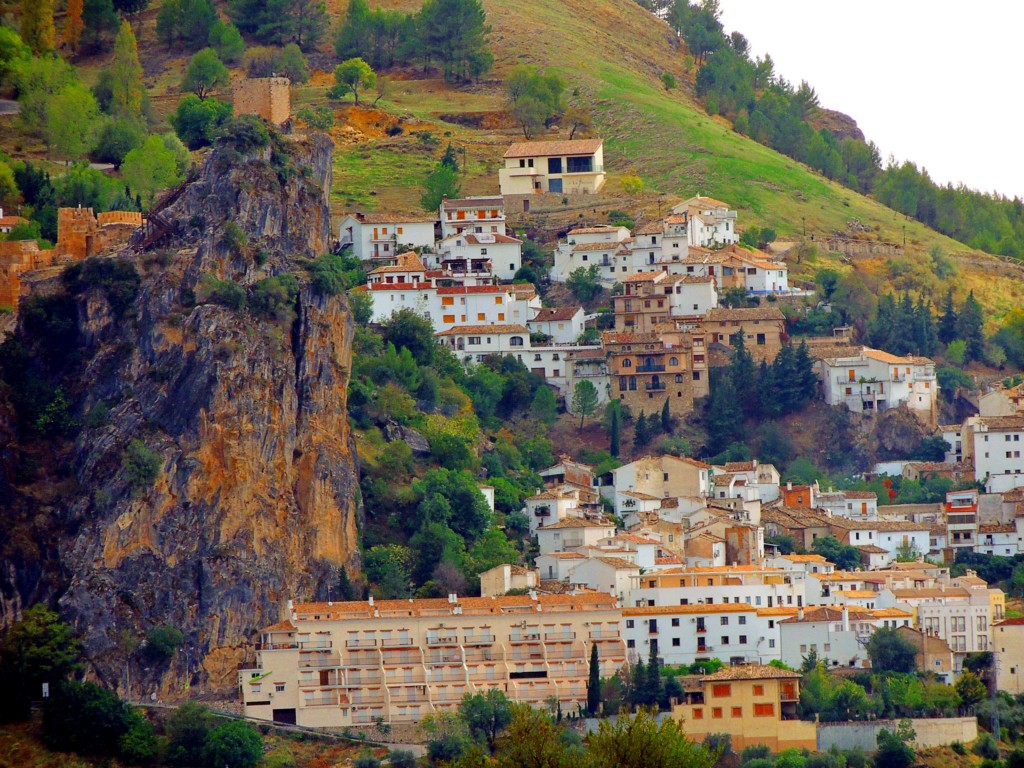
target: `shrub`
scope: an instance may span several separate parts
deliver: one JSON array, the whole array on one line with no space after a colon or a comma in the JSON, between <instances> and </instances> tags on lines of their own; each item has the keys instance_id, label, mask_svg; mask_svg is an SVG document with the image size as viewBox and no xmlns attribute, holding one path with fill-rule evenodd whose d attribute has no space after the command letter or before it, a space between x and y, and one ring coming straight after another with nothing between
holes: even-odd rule
<instances>
[{"instance_id":1,"label":"shrub","mask_svg":"<svg viewBox=\"0 0 1024 768\"><path fill-rule=\"evenodd\" d=\"M43 724L43 740L51 748L64 751L111 754L117 751L121 738L129 732L135 722L131 708L109 691L92 682L63 681L55 686L50 697L45 701Z\"/></svg>"},{"instance_id":2,"label":"shrub","mask_svg":"<svg viewBox=\"0 0 1024 768\"><path fill-rule=\"evenodd\" d=\"M158 752L158 743L155 731L151 722L137 712L133 712L133 723L130 729L119 739L119 749L121 756L129 762L138 765L149 765L153 764Z\"/></svg>"},{"instance_id":3,"label":"shrub","mask_svg":"<svg viewBox=\"0 0 1024 768\"><path fill-rule=\"evenodd\" d=\"M260 118L253 115L242 115L225 124L220 132L225 142L233 146L240 153L245 154L268 146L270 142L270 133L268 127Z\"/></svg>"},{"instance_id":4,"label":"shrub","mask_svg":"<svg viewBox=\"0 0 1024 768\"><path fill-rule=\"evenodd\" d=\"M203 747L204 763L212 767L229 765L235 768L255 768L263 755L262 739L258 731L247 723L239 721L228 721L216 726L209 732Z\"/></svg>"},{"instance_id":5,"label":"shrub","mask_svg":"<svg viewBox=\"0 0 1024 768\"><path fill-rule=\"evenodd\" d=\"M245 306L245 290L232 280L221 280L209 274L203 276L197 288L196 298L199 303L213 303L235 310L239 310Z\"/></svg>"},{"instance_id":6,"label":"shrub","mask_svg":"<svg viewBox=\"0 0 1024 768\"><path fill-rule=\"evenodd\" d=\"M192 702L185 702L167 718L166 729L168 739L167 754L167 762L173 766L203 766L203 750L212 727L212 718L208 707Z\"/></svg>"},{"instance_id":7,"label":"shrub","mask_svg":"<svg viewBox=\"0 0 1024 768\"><path fill-rule=\"evenodd\" d=\"M159 476L162 462L160 456L149 448L140 439L133 439L122 454L122 464L130 484L137 492L152 486Z\"/></svg>"},{"instance_id":8,"label":"shrub","mask_svg":"<svg viewBox=\"0 0 1024 768\"><path fill-rule=\"evenodd\" d=\"M950 744L952 750L957 754L962 756L967 754L967 750L965 746L961 741L955 741Z\"/></svg>"},{"instance_id":9,"label":"shrub","mask_svg":"<svg viewBox=\"0 0 1024 768\"><path fill-rule=\"evenodd\" d=\"M983 733L977 739L972 747L973 753L986 759L995 760L999 759L1000 753L997 743L991 734L987 733Z\"/></svg>"},{"instance_id":10,"label":"shrub","mask_svg":"<svg viewBox=\"0 0 1024 768\"><path fill-rule=\"evenodd\" d=\"M194 94L187 94L178 104L175 112L170 118L170 122L181 141L190 149L194 150L213 143L222 127L230 120L233 110L232 105L213 98L201 99Z\"/></svg>"},{"instance_id":11,"label":"shrub","mask_svg":"<svg viewBox=\"0 0 1024 768\"><path fill-rule=\"evenodd\" d=\"M105 124L101 131L95 148L92 153L93 158L98 162L109 163L120 165L128 153L132 150L141 147L145 139L145 131L142 125L133 120L123 119L115 119Z\"/></svg>"},{"instance_id":12,"label":"shrub","mask_svg":"<svg viewBox=\"0 0 1024 768\"><path fill-rule=\"evenodd\" d=\"M381 764L381 761L375 757L369 751L365 751L352 762L353 768L380 768Z\"/></svg>"},{"instance_id":13,"label":"shrub","mask_svg":"<svg viewBox=\"0 0 1024 768\"><path fill-rule=\"evenodd\" d=\"M295 316L293 309L299 288L297 280L290 273L260 280L253 288L248 304L252 312L260 317L291 322Z\"/></svg>"},{"instance_id":14,"label":"shrub","mask_svg":"<svg viewBox=\"0 0 1024 768\"><path fill-rule=\"evenodd\" d=\"M746 768L747 763L759 759L771 759L772 754L770 748L766 745L758 744L749 746L743 749L740 754L740 764Z\"/></svg>"},{"instance_id":15,"label":"shrub","mask_svg":"<svg viewBox=\"0 0 1024 768\"><path fill-rule=\"evenodd\" d=\"M67 268L62 275L62 282L74 293L80 293L90 289L102 289L113 314L119 318L125 316L132 306L137 295L141 279L133 264L123 259L91 258Z\"/></svg>"},{"instance_id":16,"label":"shrub","mask_svg":"<svg viewBox=\"0 0 1024 768\"><path fill-rule=\"evenodd\" d=\"M150 629L147 634L144 652L149 660L156 663L164 663L170 660L184 641L184 634L175 627L166 624Z\"/></svg>"},{"instance_id":17,"label":"shrub","mask_svg":"<svg viewBox=\"0 0 1024 768\"><path fill-rule=\"evenodd\" d=\"M241 227L235 221L227 221L223 227L220 240L220 244L236 255L247 245L248 239Z\"/></svg>"},{"instance_id":18,"label":"shrub","mask_svg":"<svg viewBox=\"0 0 1024 768\"><path fill-rule=\"evenodd\" d=\"M391 750L389 757L390 763L395 768L415 768L416 764L416 760L415 756L411 751L405 750Z\"/></svg>"},{"instance_id":19,"label":"shrub","mask_svg":"<svg viewBox=\"0 0 1024 768\"><path fill-rule=\"evenodd\" d=\"M675 89L677 85L677 81L674 75L669 72L665 72L661 77L662 83L666 90L671 90Z\"/></svg>"},{"instance_id":20,"label":"shrub","mask_svg":"<svg viewBox=\"0 0 1024 768\"><path fill-rule=\"evenodd\" d=\"M298 110L297 117L306 123L309 127L321 130L326 130L330 128L334 125L334 111L327 107L318 107L316 108L305 108Z\"/></svg>"}]
</instances>

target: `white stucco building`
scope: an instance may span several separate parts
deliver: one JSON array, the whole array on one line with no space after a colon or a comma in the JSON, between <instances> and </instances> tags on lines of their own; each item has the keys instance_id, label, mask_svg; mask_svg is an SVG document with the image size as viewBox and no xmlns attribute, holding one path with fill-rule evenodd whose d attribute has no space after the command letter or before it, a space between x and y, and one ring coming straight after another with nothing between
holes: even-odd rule
<instances>
[{"instance_id":1,"label":"white stucco building","mask_svg":"<svg viewBox=\"0 0 1024 768\"><path fill-rule=\"evenodd\" d=\"M859 413L873 413L904 405L926 422L934 424L937 406L938 385L935 373L935 364L931 359L920 357L902 357L879 350L864 347L855 355L822 359L822 374L825 402L831 405L845 404L852 411Z\"/></svg>"},{"instance_id":2,"label":"white stucco building","mask_svg":"<svg viewBox=\"0 0 1024 768\"><path fill-rule=\"evenodd\" d=\"M434 246L435 238L435 219L431 217L422 217L377 213L354 213L346 216L339 225L339 239L343 247L350 243L352 255L361 260L390 260L411 248Z\"/></svg>"},{"instance_id":3,"label":"white stucco building","mask_svg":"<svg viewBox=\"0 0 1024 768\"><path fill-rule=\"evenodd\" d=\"M559 193L596 193L603 187L605 180L603 156L603 142L599 139L522 142L512 144L503 156L504 165L499 170L499 187L502 195L527 195L544 192Z\"/></svg>"}]
</instances>

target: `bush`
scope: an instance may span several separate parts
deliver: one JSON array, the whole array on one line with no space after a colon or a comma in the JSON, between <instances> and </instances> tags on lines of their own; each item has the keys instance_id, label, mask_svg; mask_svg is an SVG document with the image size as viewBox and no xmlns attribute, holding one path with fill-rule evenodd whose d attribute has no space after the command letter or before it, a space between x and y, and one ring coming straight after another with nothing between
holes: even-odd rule
<instances>
[{"instance_id":1,"label":"bush","mask_svg":"<svg viewBox=\"0 0 1024 768\"><path fill-rule=\"evenodd\" d=\"M158 752L158 743L155 731L151 722L135 711L133 717L134 722L128 732L121 736L119 743L119 750L122 757L129 762L138 765L153 765Z\"/></svg>"},{"instance_id":2,"label":"bush","mask_svg":"<svg viewBox=\"0 0 1024 768\"><path fill-rule=\"evenodd\" d=\"M391 750L389 757L390 763L395 768L416 768L416 760L415 756L411 751L405 750Z\"/></svg>"},{"instance_id":3,"label":"bush","mask_svg":"<svg viewBox=\"0 0 1024 768\"><path fill-rule=\"evenodd\" d=\"M221 280L208 274L201 279L196 292L196 300L200 303L214 303L237 311L245 307L245 291L243 287L231 280Z\"/></svg>"},{"instance_id":4,"label":"bush","mask_svg":"<svg viewBox=\"0 0 1024 768\"><path fill-rule=\"evenodd\" d=\"M116 119L106 123L100 132L96 146L92 153L92 157L98 162L120 165L128 153L132 150L141 147L145 139L145 130L137 121L125 119Z\"/></svg>"},{"instance_id":5,"label":"bush","mask_svg":"<svg viewBox=\"0 0 1024 768\"><path fill-rule=\"evenodd\" d=\"M669 72L664 72L661 78L663 85L666 90L671 90L675 89L677 85L677 81L674 75Z\"/></svg>"},{"instance_id":6,"label":"bush","mask_svg":"<svg viewBox=\"0 0 1024 768\"><path fill-rule=\"evenodd\" d=\"M177 708L169 717L166 723L166 730L168 738L167 761L171 766L200 766L204 764L203 755L204 747L212 727L212 717L207 707L193 702L186 702Z\"/></svg>"},{"instance_id":7,"label":"bush","mask_svg":"<svg viewBox=\"0 0 1024 768\"><path fill-rule=\"evenodd\" d=\"M963 756L967 754L967 749L963 743L959 741L955 741L950 744L952 750L957 754Z\"/></svg>"},{"instance_id":8,"label":"bush","mask_svg":"<svg viewBox=\"0 0 1024 768\"><path fill-rule=\"evenodd\" d=\"M162 625L150 629L147 635L144 653L149 660L155 663L164 663L170 660L184 641L184 634L175 627L168 625Z\"/></svg>"},{"instance_id":9,"label":"bush","mask_svg":"<svg viewBox=\"0 0 1024 768\"><path fill-rule=\"evenodd\" d=\"M179 101L175 112L170 118L170 122L181 141L190 149L194 150L212 144L223 125L231 119L233 108L230 103L222 102L214 98L200 99L194 94L189 94Z\"/></svg>"},{"instance_id":10,"label":"bush","mask_svg":"<svg viewBox=\"0 0 1024 768\"><path fill-rule=\"evenodd\" d=\"M212 768L229 765L233 768L255 768L263 755L262 739L259 732L253 726L241 721L228 721L214 727L207 736L203 749L204 763Z\"/></svg>"},{"instance_id":11,"label":"bush","mask_svg":"<svg viewBox=\"0 0 1024 768\"><path fill-rule=\"evenodd\" d=\"M298 283L294 276L286 273L278 276L267 278L258 282L253 288L248 304L251 311L259 317L290 322L296 316L293 310L299 289Z\"/></svg>"},{"instance_id":12,"label":"bush","mask_svg":"<svg viewBox=\"0 0 1024 768\"><path fill-rule=\"evenodd\" d=\"M319 292L328 296L337 295L351 288L366 282L366 273L359 259L345 257L334 254L324 254L313 261L309 268L312 279L312 285Z\"/></svg>"},{"instance_id":13,"label":"bush","mask_svg":"<svg viewBox=\"0 0 1024 768\"><path fill-rule=\"evenodd\" d=\"M382 762L371 754L369 751L365 751L352 762L353 768L380 768Z\"/></svg>"},{"instance_id":14,"label":"bush","mask_svg":"<svg viewBox=\"0 0 1024 768\"><path fill-rule=\"evenodd\" d=\"M986 759L995 760L1000 758L1000 752L997 743L991 734L987 733L982 733L975 742L972 748L973 753Z\"/></svg>"},{"instance_id":15,"label":"bush","mask_svg":"<svg viewBox=\"0 0 1024 768\"><path fill-rule=\"evenodd\" d=\"M740 765L746 767L748 763L754 760L763 759L771 760L772 753L768 745L758 744L749 746L743 749L740 754Z\"/></svg>"},{"instance_id":16,"label":"bush","mask_svg":"<svg viewBox=\"0 0 1024 768\"><path fill-rule=\"evenodd\" d=\"M141 283L141 279L133 264L123 259L91 258L68 267L62 274L62 282L73 293L80 293L90 289L101 289L113 313L118 319L128 314L133 305Z\"/></svg>"},{"instance_id":17,"label":"bush","mask_svg":"<svg viewBox=\"0 0 1024 768\"><path fill-rule=\"evenodd\" d=\"M141 491L152 486L159 476L162 462L160 456L149 448L140 439L133 439L122 454L122 464L130 484L137 491Z\"/></svg>"},{"instance_id":18,"label":"bush","mask_svg":"<svg viewBox=\"0 0 1024 768\"><path fill-rule=\"evenodd\" d=\"M54 686L51 696L45 701L43 724L43 739L47 746L57 750L91 754L114 754L118 750L121 738L130 731L135 722L131 708L109 691L92 682L63 681Z\"/></svg>"},{"instance_id":19,"label":"bush","mask_svg":"<svg viewBox=\"0 0 1024 768\"><path fill-rule=\"evenodd\" d=\"M246 154L267 147L270 142L270 133L268 127L260 118L253 115L242 115L225 124L220 132L225 142L233 146L239 153Z\"/></svg>"}]
</instances>

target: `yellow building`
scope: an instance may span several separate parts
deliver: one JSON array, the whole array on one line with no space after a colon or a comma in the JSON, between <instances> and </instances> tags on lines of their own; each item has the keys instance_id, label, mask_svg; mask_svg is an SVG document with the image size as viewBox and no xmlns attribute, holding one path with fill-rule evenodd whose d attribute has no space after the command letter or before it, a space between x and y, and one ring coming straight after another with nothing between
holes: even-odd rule
<instances>
[{"instance_id":1,"label":"yellow building","mask_svg":"<svg viewBox=\"0 0 1024 768\"><path fill-rule=\"evenodd\" d=\"M998 689L1015 695L1024 693L1024 618L1009 618L1001 621L993 626L993 649L995 656L996 676Z\"/></svg>"},{"instance_id":2,"label":"yellow building","mask_svg":"<svg viewBox=\"0 0 1024 768\"><path fill-rule=\"evenodd\" d=\"M799 720L796 713L799 700L799 673L765 665L742 665L725 668L713 674L701 677L685 690L685 702L673 707L673 718L682 721L687 737L694 741L702 741L709 733L728 733L734 749L739 750L753 744L764 744L774 751L792 748L816 750L816 724Z\"/></svg>"},{"instance_id":3,"label":"yellow building","mask_svg":"<svg viewBox=\"0 0 1024 768\"><path fill-rule=\"evenodd\" d=\"M340 727L370 723L381 716L388 722L415 722L432 713L456 708L464 695L498 688L514 700L541 707L554 697L570 712L585 702L591 647L597 645L602 677L611 675L625 662L625 646L620 633L621 610L612 594L588 592L580 594L431 599L289 604L286 620L262 630L255 664L238 672L242 701L246 716L313 727Z\"/></svg>"}]
</instances>

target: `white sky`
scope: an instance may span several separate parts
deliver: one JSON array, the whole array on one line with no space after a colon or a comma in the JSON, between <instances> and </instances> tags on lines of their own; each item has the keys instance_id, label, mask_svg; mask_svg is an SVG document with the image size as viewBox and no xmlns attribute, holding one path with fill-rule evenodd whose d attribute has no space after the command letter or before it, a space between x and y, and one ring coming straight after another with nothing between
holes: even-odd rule
<instances>
[{"instance_id":1,"label":"white sky","mask_svg":"<svg viewBox=\"0 0 1024 768\"><path fill-rule=\"evenodd\" d=\"M890 154L925 167L937 183L962 182L977 189L1024 197L1024 96L1021 91L1024 68L1024 3L1019 0L978 0L968 3L945 0L861 0L841 3L834 0L719 0L726 32L740 31L749 39L753 55L771 54L777 73L796 85L804 79L817 89L821 105L853 116L866 137L878 144L884 163Z\"/></svg>"}]
</instances>

